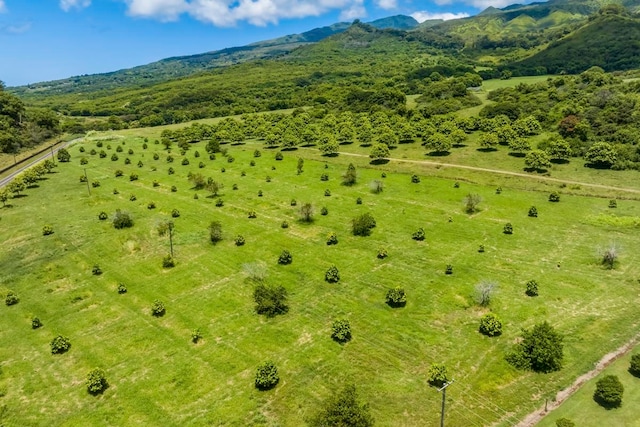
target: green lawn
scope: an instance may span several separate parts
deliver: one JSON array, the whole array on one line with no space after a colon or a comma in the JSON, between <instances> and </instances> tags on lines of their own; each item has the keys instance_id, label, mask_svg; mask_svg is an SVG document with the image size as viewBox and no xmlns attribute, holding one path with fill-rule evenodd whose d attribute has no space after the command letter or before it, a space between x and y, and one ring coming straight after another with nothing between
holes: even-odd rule
<instances>
[{"instance_id":1,"label":"green lawn","mask_svg":"<svg viewBox=\"0 0 640 427\"><path fill-rule=\"evenodd\" d=\"M547 415L538 425L542 427L555 427L555 421L560 418L567 418L575 422L576 426L587 427L599 427L603 425L632 427L640 425L637 403L640 398L640 379L634 376L628 372L631 355L639 351L640 347L636 347L633 351L616 361L595 378L589 381L571 397L558 408ZM596 383L601 378L607 375L617 375L624 387L623 402L621 408L606 409L597 404L593 399Z\"/></svg>"},{"instance_id":2,"label":"green lawn","mask_svg":"<svg viewBox=\"0 0 640 427\"><path fill-rule=\"evenodd\" d=\"M344 382L354 382L380 425L431 426L439 423L440 394L426 384L426 372L432 363L445 363L456 382L448 390L448 425L510 424L589 369L601 356L633 336L639 320L637 282L640 272L636 219L640 217L640 202L620 199L617 210L607 208L608 200L564 194L560 203L547 202L547 187L531 184L532 191L517 190L510 179L484 174L479 184L436 177L438 169L416 165L370 166L367 158L320 158L312 151L285 152L283 161L274 160L274 150L261 149L262 157L252 157L257 144L226 146L234 162L220 155L209 161L203 143L194 144L184 157L173 149L174 162L169 164L160 144L142 150L142 138L105 141L106 159L88 153L97 144L93 140L71 148L72 160L0 212L0 296L10 288L19 294L20 304L0 307L1 419L4 425L300 425ZM547 376L516 371L502 357L524 328L546 319L565 335L565 369ZM290 312L270 320L255 315L246 264L264 264L268 273L266 283L284 285L289 293ZM484 279L499 283L491 308L506 323L503 336L488 339L477 332L479 317L488 311L474 304L474 286ZM161 259L168 251L168 238L157 236L156 227L176 207L182 214L175 221L176 268L161 269ZM273 391L259 392L252 386L256 366L269 358L279 367L281 382ZM223 182L222 208L203 191L192 191L186 177L191 170ZM111 387L100 397L88 396L83 379L93 367L105 368ZM330 340L330 324L341 316L350 319L354 340L342 346ZM369 211L378 223L370 237L351 236L351 217ZM97 216L102 210L112 216L117 208L131 212L136 223L132 229L117 230ZM600 267L597 251L613 242L621 248L620 264L612 271ZM406 308L393 309L383 304L387 288L402 285L409 296ZM67 354L50 355L49 343L58 333L69 337L73 346ZM470 216L463 212L462 198L470 192L482 195L481 212ZM211 220L222 221L225 239L215 246L208 242L207 227ZM297 209L304 202L312 202L316 212L314 224L298 223ZM351 187L341 186L341 176L350 160L358 167L358 183ZM332 263L339 267L342 280L337 284L325 283L323 274ZM166 316L152 318L149 307L156 298L166 302ZM540 283L540 297L525 297L525 283L532 278ZM283 248L293 253L293 264L280 267L276 261ZM101 186L89 189L78 180L85 168L90 182L98 180ZM421 226L427 231L425 242L413 242L410 235ZM384 192L373 195L369 184L376 179L384 181ZM203 341L195 346L190 341L193 328L202 330ZM302 175L295 174L298 155L307 156ZM122 140L126 143L117 163L109 159ZM31 330L31 316L38 316L45 325L39 330ZM327 247L326 236L334 230L340 243ZM390 257L380 261L376 256L379 247L386 247ZM539 218L526 217L530 205L537 205ZM513 236L501 233L506 222L514 224ZM86 147L87 165L80 165L80 146ZM54 235L41 236L44 224L53 226ZM234 236L245 236L246 245L235 247ZM118 295L118 282L126 283L129 293ZM92 276L92 265L99 264L105 274ZM418 185L410 182L413 171L423 177ZM454 265L454 275L444 275L446 264ZM115 168L124 170L124 177L114 178ZM130 173L139 173L139 181L128 181ZM319 215L321 207L328 207L328 216ZM256 211L257 219L247 218L250 210Z\"/></svg>"}]
</instances>

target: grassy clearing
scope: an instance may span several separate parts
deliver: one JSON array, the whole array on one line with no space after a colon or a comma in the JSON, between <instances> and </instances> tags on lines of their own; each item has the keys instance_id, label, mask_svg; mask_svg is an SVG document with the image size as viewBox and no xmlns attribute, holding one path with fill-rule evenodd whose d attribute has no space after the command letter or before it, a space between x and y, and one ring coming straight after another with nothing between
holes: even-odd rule
<instances>
[{"instance_id":1,"label":"grassy clearing","mask_svg":"<svg viewBox=\"0 0 640 427\"><path fill-rule=\"evenodd\" d=\"M603 371L600 375L589 381L578 391L558 408L547 415L538 425L542 427L555 427L555 421L560 418L568 418L575 422L576 426L595 427L604 425L633 427L640 426L636 404L640 398L640 379L632 375L628 371L631 355L640 351L640 347L636 347L633 351L621 358ZM593 399L593 394L598 380L607 375L617 375L624 387L623 403L620 408L608 410L597 404Z\"/></svg>"},{"instance_id":2,"label":"grassy clearing","mask_svg":"<svg viewBox=\"0 0 640 427\"><path fill-rule=\"evenodd\" d=\"M296 175L297 157L308 151L286 152L283 161L275 161L273 150L262 150L262 157L253 158L254 144L228 147L234 163L221 155L210 161L201 142L182 156L174 149L175 162L166 163L167 152L152 143L143 151L141 137L104 141L107 158L88 155L95 141L71 148L72 160L0 212L0 239L5 243L0 258L0 295L12 288L22 300L12 307L1 306L0 327L4 421L7 425L100 425L133 423L144 425L301 425L337 387L349 380L356 383L380 425L438 425L440 395L425 383L430 363L445 363L457 381L448 392L451 425L510 424L591 367L602 355L628 339L639 324L637 282L640 272L636 256L640 249L636 227L592 220L610 212L604 199L564 195L561 203L547 203L548 192L514 190L506 178L489 177L484 185L431 177L418 165L372 167L362 158L306 158L303 174ZM515 372L502 358L521 330L545 319L566 335L566 369L551 375ZM268 269L267 283L284 285L289 292L290 312L268 320L253 314L252 283L244 272L246 263L263 263ZM474 286L483 279L496 281L500 286L491 307L506 323L503 336L488 339L477 332L479 317L487 311L473 304ZM168 251L168 238L157 236L156 227L176 207L182 214L175 221L176 268L163 271L160 260ZM258 392L253 387L254 369L267 358L276 361L282 382L271 392ZM223 182L222 208L202 190L196 200L186 177L190 170ZM83 384L87 372L94 367L104 368L111 386L101 398L88 395ZM350 319L354 339L343 347L329 339L331 322L340 316ZM351 217L369 211L378 223L370 238L350 235ZM599 266L596 249L615 241L622 251L618 267L610 271ZM117 230L97 216L103 210L111 216L117 208L131 212L136 223L132 229ZM408 294L407 307L393 310L383 303L387 288L401 284ZM51 356L48 343L59 333L69 336L73 347L67 354ZM292 201L313 203L316 212L314 224L301 224ZM481 212L470 216L463 212L462 198L470 192L482 195ZM214 219L222 222L225 239L215 246L208 243L207 226ZM640 202L619 200L616 216L640 217ZM358 165L358 184L344 187L340 178L350 160ZM335 263L343 279L337 285L324 283L324 271ZM165 317L153 318L149 310L154 299L164 300L167 310ZM532 278L540 283L540 297L525 297L525 283ZM292 251L293 265L279 266L276 261L283 248ZM85 167L91 181L100 180L100 187L89 189L78 180ZM373 195L369 185L375 178L384 181L384 192ZM421 226L427 231L424 243L411 240L411 234ZM203 342L193 345L189 333L195 328L202 330ZM35 314L45 326L33 332L29 323ZM326 236L337 232L339 244L327 247ZM390 257L380 261L376 256L378 247L386 247ZM124 149L115 163L109 159L122 141ZM245 237L246 245L237 248L232 241L237 234ZM530 205L538 206L539 218L526 217ZM513 223L514 235L501 234L505 222ZM97 262L105 273L94 277L90 270ZM423 182L411 184L410 172L420 173ZM41 236L44 224L53 226L54 235ZM118 295L118 282L125 282L129 293ZM454 275L444 275L446 264L454 265ZM115 168L124 170L124 177L114 178ZM139 173L139 181L128 181L130 173ZM90 161L84 167L78 163L83 155ZM255 210L258 218L248 219L248 211ZM279 227L284 219L291 225L287 230ZM320 216L321 207L328 207L328 216ZM496 183L505 189L496 195ZM327 172L330 181L319 180ZM487 252L477 253L481 243Z\"/></svg>"}]
</instances>

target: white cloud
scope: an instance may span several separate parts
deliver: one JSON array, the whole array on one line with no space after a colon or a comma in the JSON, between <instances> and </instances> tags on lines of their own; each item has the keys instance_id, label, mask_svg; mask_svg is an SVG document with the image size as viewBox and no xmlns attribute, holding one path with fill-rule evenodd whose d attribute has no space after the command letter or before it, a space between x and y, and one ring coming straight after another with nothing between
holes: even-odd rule
<instances>
[{"instance_id":1,"label":"white cloud","mask_svg":"<svg viewBox=\"0 0 640 427\"><path fill-rule=\"evenodd\" d=\"M13 25L9 25L4 27L0 27L0 31L10 34L22 34L30 30L31 28L31 24L32 23L28 22L26 23Z\"/></svg>"},{"instance_id":2,"label":"white cloud","mask_svg":"<svg viewBox=\"0 0 640 427\"><path fill-rule=\"evenodd\" d=\"M376 0L375 2L378 7L385 10L389 10L397 8L397 0Z\"/></svg>"},{"instance_id":3,"label":"white cloud","mask_svg":"<svg viewBox=\"0 0 640 427\"><path fill-rule=\"evenodd\" d=\"M166 21L176 20L183 14L187 14L198 20L222 27L234 26L238 21L245 21L258 26L277 23L281 19L301 18L311 16L317 16L332 10L340 10L342 19L351 19L366 15L362 0L124 0L128 6L128 14L135 17L150 18ZM397 0L377 0L381 2L394 2Z\"/></svg>"},{"instance_id":4,"label":"white cloud","mask_svg":"<svg viewBox=\"0 0 640 427\"><path fill-rule=\"evenodd\" d=\"M4 0L0 0L0 13L2 13L7 11L6 7L4 3Z\"/></svg>"},{"instance_id":5,"label":"white cloud","mask_svg":"<svg viewBox=\"0 0 640 427\"><path fill-rule=\"evenodd\" d=\"M447 13L449 12L441 13L431 13L427 11L416 11L410 15L419 22L421 23L427 20L440 19L444 20L448 20L464 18L470 16L469 14L465 13Z\"/></svg>"},{"instance_id":6,"label":"white cloud","mask_svg":"<svg viewBox=\"0 0 640 427\"><path fill-rule=\"evenodd\" d=\"M87 7L91 4L91 0L60 0L60 6L64 11L68 11L73 8L81 9Z\"/></svg>"},{"instance_id":7,"label":"white cloud","mask_svg":"<svg viewBox=\"0 0 640 427\"><path fill-rule=\"evenodd\" d=\"M450 5L455 3L459 4L463 4L475 7L479 9L483 10L490 6L498 8L502 8L508 6L512 4L523 4L531 3L533 0L520 1L516 0L434 0L434 3L441 6L446 5Z\"/></svg>"}]
</instances>

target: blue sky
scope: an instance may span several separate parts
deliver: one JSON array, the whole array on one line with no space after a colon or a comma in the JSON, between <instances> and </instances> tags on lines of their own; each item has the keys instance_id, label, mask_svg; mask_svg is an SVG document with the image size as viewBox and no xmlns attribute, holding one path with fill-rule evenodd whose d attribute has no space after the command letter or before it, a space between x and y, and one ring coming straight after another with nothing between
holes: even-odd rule
<instances>
[{"instance_id":1,"label":"blue sky","mask_svg":"<svg viewBox=\"0 0 640 427\"><path fill-rule=\"evenodd\" d=\"M340 21L351 21L357 18L367 21L398 14L412 15L419 20L436 17L447 19L472 15L489 6L504 7L515 0L203 0L0 0L0 79L10 86L46 81L84 74L102 73L144 64L168 57L201 53L301 32Z\"/></svg>"}]
</instances>

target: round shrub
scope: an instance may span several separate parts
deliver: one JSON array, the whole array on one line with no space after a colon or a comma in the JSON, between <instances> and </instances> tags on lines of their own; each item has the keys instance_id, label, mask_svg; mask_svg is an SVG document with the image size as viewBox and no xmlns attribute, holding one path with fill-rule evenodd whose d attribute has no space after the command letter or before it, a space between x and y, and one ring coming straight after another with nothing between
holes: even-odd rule
<instances>
[{"instance_id":1,"label":"round shrub","mask_svg":"<svg viewBox=\"0 0 640 427\"><path fill-rule=\"evenodd\" d=\"M199 328L195 328L191 333L191 337L192 343L197 344L202 338L202 334Z\"/></svg>"},{"instance_id":2,"label":"round shrub","mask_svg":"<svg viewBox=\"0 0 640 427\"><path fill-rule=\"evenodd\" d=\"M151 209L155 209L156 207L155 202L149 202L147 206L147 208L151 210Z\"/></svg>"},{"instance_id":3,"label":"round shrub","mask_svg":"<svg viewBox=\"0 0 640 427\"><path fill-rule=\"evenodd\" d=\"M551 202L559 202L560 200L560 195L559 193L554 191L555 192L550 193L548 200Z\"/></svg>"},{"instance_id":4,"label":"round shrub","mask_svg":"<svg viewBox=\"0 0 640 427\"><path fill-rule=\"evenodd\" d=\"M427 374L428 383L433 386L439 388L445 385L449 381L448 374L446 367L442 364L433 363L430 367Z\"/></svg>"},{"instance_id":5,"label":"round shrub","mask_svg":"<svg viewBox=\"0 0 640 427\"><path fill-rule=\"evenodd\" d=\"M173 257L169 254L167 256L163 257L162 264L163 268L171 268L175 267L175 261Z\"/></svg>"},{"instance_id":6,"label":"round shrub","mask_svg":"<svg viewBox=\"0 0 640 427\"><path fill-rule=\"evenodd\" d=\"M106 212L102 211L103 212L100 212L98 216L99 220L103 221L108 219L108 214Z\"/></svg>"},{"instance_id":7,"label":"round shrub","mask_svg":"<svg viewBox=\"0 0 640 427\"><path fill-rule=\"evenodd\" d=\"M92 155L96 155L97 153L98 152L94 149L91 149L90 153L88 154Z\"/></svg>"},{"instance_id":8,"label":"round shrub","mask_svg":"<svg viewBox=\"0 0 640 427\"><path fill-rule=\"evenodd\" d=\"M329 282L330 283L336 283L340 281L340 277L338 268L334 265L333 265L326 271L325 276L325 281Z\"/></svg>"},{"instance_id":9,"label":"round shrub","mask_svg":"<svg viewBox=\"0 0 640 427\"><path fill-rule=\"evenodd\" d=\"M259 196L257 197L262 197L263 195L263 191L261 190L259 190L257 194Z\"/></svg>"},{"instance_id":10,"label":"round shrub","mask_svg":"<svg viewBox=\"0 0 640 427\"><path fill-rule=\"evenodd\" d=\"M330 232L327 238L327 240L326 244L329 245L334 245L338 243L338 241L337 236L335 232Z\"/></svg>"},{"instance_id":11,"label":"round shrub","mask_svg":"<svg viewBox=\"0 0 640 427\"><path fill-rule=\"evenodd\" d=\"M121 294L127 293L127 288L125 284L123 283L119 283L117 289L118 293Z\"/></svg>"},{"instance_id":12,"label":"round shrub","mask_svg":"<svg viewBox=\"0 0 640 427\"><path fill-rule=\"evenodd\" d=\"M295 206L297 205L297 201L294 199L292 199L290 203L290 206Z\"/></svg>"},{"instance_id":13,"label":"round shrub","mask_svg":"<svg viewBox=\"0 0 640 427\"><path fill-rule=\"evenodd\" d=\"M117 146L116 149L117 152L122 152L123 150L124 149L120 146Z\"/></svg>"},{"instance_id":14,"label":"round shrub","mask_svg":"<svg viewBox=\"0 0 640 427\"><path fill-rule=\"evenodd\" d=\"M155 153L154 152L153 159L155 160L159 160L159 154Z\"/></svg>"},{"instance_id":15,"label":"round shrub","mask_svg":"<svg viewBox=\"0 0 640 427\"><path fill-rule=\"evenodd\" d=\"M382 259L386 258L388 255L387 249L382 247L378 249L377 254L377 258Z\"/></svg>"},{"instance_id":16,"label":"round shrub","mask_svg":"<svg viewBox=\"0 0 640 427\"><path fill-rule=\"evenodd\" d=\"M199 162L198 167L202 169L203 168L205 167L205 163L203 162Z\"/></svg>"},{"instance_id":17,"label":"round shrub","mask_svg":"<svg viewBox=\"0 0 640 427\"><path fill-rule=\"evenodd\" d=\"M271 389L276 386L279 381L279 377L277 368L272 361L267 361L257 367L255 378L255 387L260 390L267 390Z\"/></svg>"},{"instance_id":18,"label":"round shrub","mask_svg":"<svg viewBox=\"0 0 640 427\"><path fill-rule=\"evenodd\" d=\"M106 373L101 369L96 368L96 369L91 370L88 374L86 382L87 390L90 394L95 395L103 393L107 389L109 385L106 378Z\"/></svg>"},{"instance_id":19,"label":"round shrub","mask_svg":"<svg viewBox=\"0 0 640 427\"><path fill-rule=\"evenodd\" d=\"M101 150L99 154L99 157L102 158L106 158L107 154L104 150Z\"/></svg>"},{"instance_id":20,"label":"round shrub","mask_svg":"<svg viewBox=\"0 0 640 427\"><path fill-rule=\"evenodd\" d=\"M406 295L404 289L399 287L395 287L388 290L386 294L386 298L385 299L387 304L391 307L395 308L400 307L404 307L406 304Z\"/></svg>"},{"instance_id":21,"label":"round shrub","mask_svg":"<svg viewBox=\"0 0 640 427\"><path fill-rule=\"evenodd\" d=\"M148 147L148 145L145 141L142 146L143 150L146 150Z\"/></svg>"},{"instance_id":22,"label":"round shrub","mask_svg":"<svg viewBox=\"0 0 640 427\"><path fill-rule=\"evenodd\" d=\"M356 204L361 205L362 203L362 198L360 197L359 196L356 200Z\"/></svg>"},{"instance_id":23,"label":"round shrub","mask_svg":"<svg viewBox=\"0 0 640 427\"><path fill-rule=\"evenodd\" d=\"M186 158L184 158L181 163L183 165L189 165L189 160Z\"/></svg>"},{"instance_id":24,"label":"round shrub","mask_svg":"<svg viewBox=\"0 0 640 427\"><path fill-rule=\"evenodd\" d=\"M531 280L526 283L526 295L530 296L531 297L538 296L538 285L536 281L535 280Z\"/></svg>"},{"instance_id":25,"label":"round shrub","mask_svg":"<svg viewBox=\"0 0 640 427\"><path fill-rule=\"evenodd\" d=\"M176 218L180 217L180 213L178 209L173 209L171 213L171 216L174 218Z\"/></svg>"},{"instance_id":26,"label":"round shrub","mask_svg":"<svg viewBox=\"0 0 640 427\"><path fill-rule=\"evenodd\" d=\"M344 319L337 319L332 324L331 331L332 331L331 335L332 339L340 343L345 343L351 340L352 337L351 332L350 324L348 320Z\"/></svg>"},{"instance_id":27,"label":"round shrub","mask_svg":"<svg viewBox=\"0 0 640 427\"><path fill-rule=\"evenodd\" d=\"M111 160L114 161L118 161L119 159L118 155L114 153L113 155L112 153Z\"/></svg>"},{"instance_id":28,"label":"round shrub","mask_svg":"<svg viewBox=\"0 0 640 427\"><path fill-rule=\"evenodd\" d=\"M283 265L287 265L292 263L292 257L291 253L287 250L283 250L278 259L278 264Z\"/></svg>"},{"instance_id":29,"label":"round shrub","mask_svg":"<svg viewBox=\"0 0 640 427\"><path fill-rule=\"evenodd\" d=\"M488 313L481 317L480 322L479 328L479 332L490 337L497 336L502 333L502 322L496 314L492 313Z\"/></svg>"},{"instance_id":30,"label":"round shrub","mask_svg":"<svg viewBox=\"0 0 640 427\"><path fill-rule=\"evenodd\" d=\"M160 185L160 183L156 180L154 180L152 184L153 187L159 187Z\"/></svg>"},{"instance_id":31,"label":"round shrub","mask_svg":"<svg viewBox=\"0 0 640 427\"><path fill-rule=\"evenodd\" d=\"M80 160L80 164L83 165L89 164L88 163L88 159L84 157L83 156Z\"/></svg>"},{"instance_id":32,"label":"round shrub","mask_svg":"<svg viewBox=\"0 0 640 427\"><path fill-rule=\"evenodd\" d=\"M79 179L80 183L86 183L88 181L86 175L80 175Z\"/></svg>"},{"instance_id":33,"label":"round shrub","mask_svg":"<svg viewBox=\"0 0 640 427\"><path fill-rule=\"evenodd\" d=\"M633 375L637 377L640 377L640 353L638 354L632 354L629 368L629 372Z\"/></svg>"},{"instance_id":34,"label":"round shrub","mask_svg":"<svg viewBox=\"0 0 640 427\"><path fill-rule=\"evenodd\" d=\"M326 207L322 207L321 210L320 214L324 216L328 215L328 209Z\"/></svg>"},{"instance_id":35,"label":"round shrub","mask_svg":"<svg viewBox=\"0 0 640 427\"><path fill-rule=\"evenodd\" d=\"M420 178L419 176L414 174L413 176L412 174L411 181L413 183L420 183Z\"/></svg>"},{"instance_id":36,"label":"round shrub","mask_svg":"<svg viewBox=\"0 0 640 427\"><path fill-rule=\"evenodd\" d=\"M256 149L253 154L254 157L256 158L261 157L261 154L260 150L258 150Z\"/></svg>"},{"instance_id":37,"label":"round shrub","mask_svg":"<svg viewBox=\"0 0 640 427\"><path fill-rule=\"evenodd\" d=\"M478 250L479 253L483 253L485 252L485 248L484 245L479 245Z\"/></svg>"},{"instance_id":38,"label":"round shrub","mask_svg":"<svg viewBox=\"0 0 640 427\"><path fill-rule=\"evenodd\" d=\"M136 201L137 199L138 198L134 195L136 194L131 194L129 200L132 201Z\"/></svg>"},{"instance_id":39,"label":"round shrub","mask_svg":"<svg viewBox=\"0 0 640 427\"><path fill-rule=\"evenodd\" d=\"M285 229L289 227L289 225L287 221L283 221L281 224L281 228Z\"/></svg>"},{"instance_id":40,"label":"round shrub","mask_svg":"<svg viewBox=\"0 0 640 427\"><path fill-rule=\"evenodd\" d=\"M173 167L169 167L168 172L169 175L173 175L175 172L174 168Z\"/></svg>"},{"instance_id":41,"label":"round shrub","mask_svg":"<svg viewBox=\"0 0 640 427\"><path fill-rule=\"evenodd\" d=\"M556 427L575 427L575 423L571 420L566 418L560 418L556 420Z\"/></svg>"},{"instance_id":42,"label":"round shrub","mask_svg":"<svg viewBox=\"0 0 640 427\"><path fill-rule=\"evenodd\" d=\"M597 381L593 398L597 403L606 408L616 408L621 406L624 391L624 387L616 375L608 375Z\"/></svg>"},{"instance_id":43,"label":"round shrub","mask_svg":"<svg viewBox=\"0 0 640 427\"><path fill-rule=\"evenodd\" d=\"M43 236L45 236L50 235L54 233L53 229L51 225L44 225L43 228L42 232Z\"/></svg>"},{"instance_id":44,"label":"round shrub","mask_svg":"<svg viewBox=\"0 0 640 427\"><path fill-rule=\"evenodd\" d=\"M134 181L138 180L138 175L134 173L131 173L129 179L131 180L129 181Z\"/></svg>"},{"instance_id":45,"label":"round shrub","mask_svg":"<svg viewBox=\"0 0 640 427\"><path fill-rule=\"evenodd\" d=\"M66 352L71 348L71 344L68 338L61 335L57 335L51 342L50 345L52 354L61 354Z\"/></svg>"},{"instance_id":46,"label":"round shrub","mask_svg":"<svg viewBox=\"0 0 640 427\"><path fill-rule=\"evenodd\" d=\"M528 212L528 216L531 217L538 217L538 212L536 207L532 205Z\"/></svg>"},{"instance_id":47,"label":"round shrub","mask_svg":"<svg viewBox=\"0 0 640 427\"><path fill-rule=\"evenodd\" d=\"M275 160L279 161L283 160L284 156L283 155L279 150L275 155Z\"/></svg>"},{"instance_id":48,"label":"round shrub","mask_svg":"<svg viewBox=\"0 0 640 427\"><path fill-rule=\"evenodd\" d=\"M16 304L19 302L19 298L15 292L11 290L9 290L6 295L5 299L5 303L7 306L11 306Z\"/></svg>"},{"instance_id":49,"label":"round shrub","mask_svg":"<svg viewBox=\"0 0 640 427\"><path fill-rule=\"evenodd\" d=\"M215 203L215 206L218 207L222 207L224 206L224 202L223 199L219 198L218 198Z\"/></svg>"},{"instance_id":50,"label":"round shrub","mask_svg":"<svg viewBox=\"0 0 640 427\"><path fill-rule=\"evenodd\" d=\"M445 269L445 274L449 275L453 274L453 266L449 264L448 264Z\"/></svg>"},{"instance_id":51,"label":"round shrub","mask_svg":"<svg viewBox=\"0 0 640 427\"><path fill-rule=\"evenodd\" d=\"M100 186L100 182L97 180L94 181L93 180L91 184L93 188L101 187Z\"/></svg>"},{"instance_id":52,"label":"round shrub","mask_svg":"<svg viewBox=\"0 0 640 427\"><path fill-rule=\"evenodd\" d=\"M84 153L85 151L85 147L81 146L79 149L79 152Z\"/></svg>"},{"instance_id":53,"label":"round shrub","mask_svg":"<svg viewBox=\"0 0 640 427\"><path fill-rule=\"evenodd\" d=\"M613 199L609 201L609 203L608 207L611 208L617 208L617 201L614 199Z\"/></svg>"},{"instance_id":54,"label":"round shrub","mask_svg":"<svg viewBox=\"0 0 640 427\"><path fill-rule=\"evenodd\" d=\"M235 237L234 241L236 246L243 246L245 243L245 239L243 236L239 235Z\"/></svg>"},{"instance_id":55,"label":"round shrub","mask_svg":"<svg viewBox=\"0 0 640 427\"><path fill-rule=\"evenodd\" d=\"M173 163L174 160L173 156L169 155L166 158L166 162L169 163Z\"/></svg>"},{"instance_id":56,"label":"round shrub","mask_svg":"<svg viewBox=\"0 0 640 427\"><path fill-rule=\"evenodd\" d=\"M250 166L253 167L256 165L256 162L253 160L250 161Z\"/></svg>"},{"instance_id":57,"label":"round shrub","mask_svg":"<svg viewBox=\"0 0 640 427\"><path fill-rule=\"evenodd\" d=\"M171 192L177 192L177 188L174 184L172 187L171 185Z\"/></svg>"},{"instance_id":58,"label":"round shrub","mask_svg":"<svg viewBox=\"0 0 640 427\"><path fill-rule=\"evenodd\" d=\"M114 188L113 193L115 195L119 194L119 192L117 188Z\"/></svg>"},{"instance_id":59,"label":"round shrub","mask_svg":"<svg viewBox=\"0 0 640 427\"><path fill-rule=\"evenodd\" d=\"M114 228L118 229L129 228L133 226L133 220L129 213L117 209L113 217L113 224ZM130 196L130 200L136 200L134 195Z\"/></svg>"},{"instance_id":60,"label":"round shrub","mask_svg":"<svg viewBox=\"0 0 640 427\"><path fill-rule=\"evenodd\" d=\"M423 228L422 227L412 234L412 239L418 241L423 241L425 238L425 233Z\"/></svg>"},{"instance_id":61,"label":"round shrub","mask_svg":"<svg viewBox=\"0 0 640 427\"><path fill-rule=\"evenodd\" d=\"M227 158L227 162L229 163L233 163L235 160L236 159L232 156L230 154Z\"/></svg>"},{"instance_id":62,"label":"round shrub","mask_svg":"<svg viewBox=\"0 0 640 427\"><path fill-rule=\"evenodd\" d=\"M130 158L125 158L124 164L127 165L131 164L131 162Z\"/></svg>"},{"instance_id":63,"label":"round shrub","mask_svg":"<svg viewBox=\"0 0 640 427\"><path fill-rule=\"evenodd\" d=\"M38 317L33 317L31 323L32 329L37 329L43 326L42 322L41 321Z\"/></svg>"},{"instance_id":64,"label":"round shrub","mask_svg":"<svg viewBox=\"0 0 640 427\"><path fill-rule=\"evenodd\" d=\"M323 173L320 178L322 182L323 181L327 181L329 180L329 176L325 173Z\"/></svg>"},{"instance_id":65,"label":"round shrub","mask_svg":"<svg viewBox=\"0 0 640 427\"><path fill-rule=\"evenodd\" d=\"M325 197L330 197L331 195L331 191L329 189L325 189L324 194Z\"/></svg>"},{"instance_id":66,"label":"round shrub","mask_svg":"<svg viewBox=\"0 0 640 427\"><path fill-rule=\"evenodd\" d=\"M159 300L155 300L152 305L151 308L151 314L156 317L160 317L162 316L166 313L165 306L163 302Z\"/></svg>"},{"instance_id":67,"label":"round shrub","mask_svg":"<svg viewBox=\"0 0 640 427\"><path fill-rule=\"evenodd\" d=\"M510 235L513 234L513 227L511 223L506 223L503 229L503 233L506 234Z\"/></svg>"},{"instance_id":68,"label":"round shrub","mask_svg":"<svg viewBox=\"0 0 640 427\"><path fill-rule=\"evenodd\" d=\"M352 219L352 231L353 235L358 236L366 236L370 235L372 229L376 227L376 221L370 213L366 213L356 217Z\"/></svg>"},{"instance_id":69,"label":"round shrub","mask_svg":"<svg viewBox=\"0 0 640 427\"><path fill-rule=\"evenodd\" d=\"M247 215L248 215L248 218L253 219L257 218L257 215L255 211L251 210L252 211L249 211Z\"/></svg>"},{"instance_id":70,"label":"round shrub","mask_svg":"<svg viewBox=\"0 0 640 427\"><path fill-rule=\"evenodd\" d=\"M102 271L100 267L97 264L92 267L92 274L95 275L101 275L102 273Z\"/></svg>"}]
</instances>

